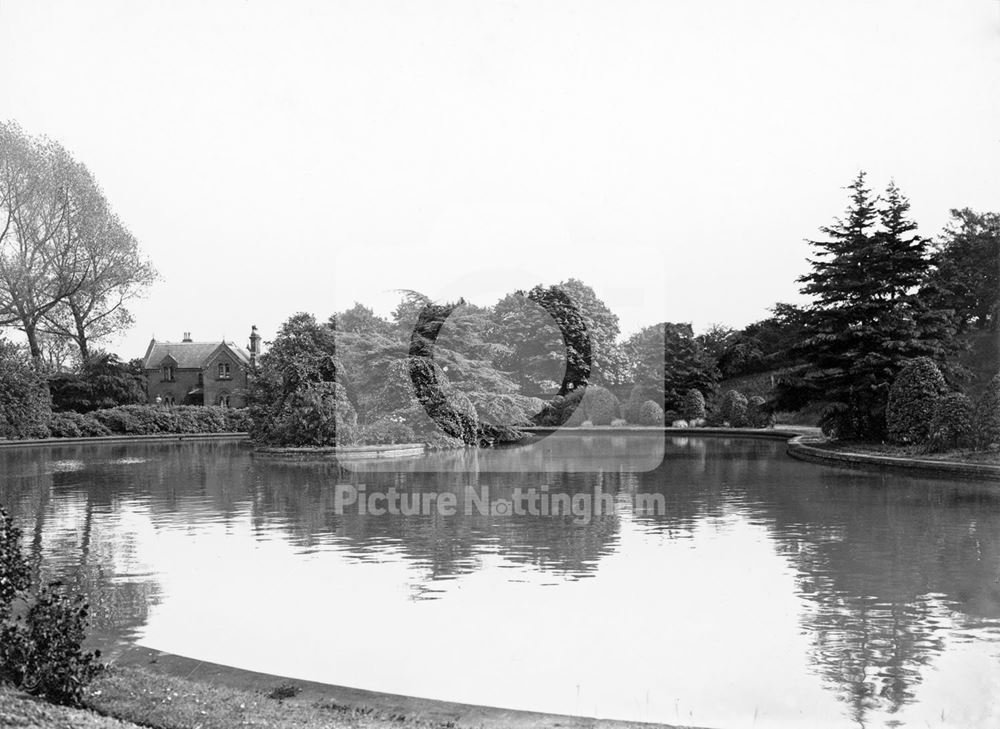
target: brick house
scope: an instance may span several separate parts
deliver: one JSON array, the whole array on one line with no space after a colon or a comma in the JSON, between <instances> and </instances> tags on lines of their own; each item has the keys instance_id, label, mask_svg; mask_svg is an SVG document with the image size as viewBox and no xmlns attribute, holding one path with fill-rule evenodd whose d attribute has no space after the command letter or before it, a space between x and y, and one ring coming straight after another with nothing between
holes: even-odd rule
<instances>
[{"instance_id":1,"label":"brick house","mask_svg":"<svg viewBox=\"0 0 1000 729\"><path fill-rule=\"evenodd\" d=\"M249 372L259 355L261 338L253 326L251 331L249 347L244 349L231 342L221 341L195 342L187 332L181 342L160 342L151 340L143 360L149 404L220 405L227 407L245 407Z\"/></svg>"}]
</instances>

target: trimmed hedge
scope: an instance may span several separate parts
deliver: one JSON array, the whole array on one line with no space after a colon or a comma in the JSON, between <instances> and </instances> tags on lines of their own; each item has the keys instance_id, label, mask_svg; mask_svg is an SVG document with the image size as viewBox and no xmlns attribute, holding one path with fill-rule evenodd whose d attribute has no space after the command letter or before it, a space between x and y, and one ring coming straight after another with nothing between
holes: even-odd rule
<instances>
[{"instance_id":1,"label":"trimmed hedge","mask_svg":"<svg viewBox=\"0 0 1000 729\"><path fill-rule=\"evenodd\" d=\"M729 390L724 395L719 407L719 416L723 423L728 423L730 427L743 427L747 426L748 404L747 398L743 394L736 390Z\"/></svg>"},{"instance_id":2,"label":"trimmed hedge","mask_svg":"<svg viewBox=\"0 0 1000 729\"><path fill-rule=\"evenodd\" d=\"M219 433L226 432L242 432L247 430L249 417L246 411L225 408L218 406L181 406L167 407L151 405L128 405L94 411L89 415L110 434L133 435Z\"/></svg>"},{"instance_id":3,"label":"trimmed hedge","mask_svg":"<svg viewBox=\"0 0 1000 729\"><path fill-rule=\"evenodd\" d=\"M91 415L70 411L52 413L49 423L50 438L71 438L108 436L112 434L110 429Z\"/></svg>"},{"instance_id":4,"label":"trimmed hedge","mask_svg":"<svg viewBox=\"0 0 1000 729\"><path fill-rule=\"evenodd\" d=\"M890 388L886 414L886 422L889 440L901 444L923 443L928 440L936 402L947 390L945 379L935 363L927 357L918 357L907 364L900 372Z\"/></svg>"},{"instance_id":5,"label":"trimmed hedge","mask_svg":"<svg viewBox=\"0 0 1000 729\"><path fill-rule=\"evenodd\" d=\"M973 406L971 401L966 395L959 393L948 393L937 400L929 431L929 449L935 451L943 451L966 446L971 439L973 428Z\"/></svg>"},{"instance_id":6,"label":"trimmed hedge","mask_svg":"<svg viewBox=\"0 0 1000 729\"><path fill-rule=\"evenodd\" d=\"M618 418L620 414L620 404L618 398L609 390L601 386L589 385L585 394L584 403L588 418L595 425L610 425L614 419Z\"/></svg>"},{"instance_id":7,"label":"trimmed hedge","mask_svg":"<svg viewBox=\"0 0 1000 729\"><path fill-rule=\"evenodd\" d=\"M702 393L696 389L690 389L684 394L681 405L681 413L685 419L689 422L706 418L706 408L705 399Z\"/></svg>"},{"instance_id":8,"label":"trimmed hedge","mask_svg":"<svg viewBox=\"0 0 1000 729\"><path fill-rule=\"evenodd\" d=\"M639 424L647 426L662 426L664 423L664 412L658 403L652 400L647 400L642 405L639 411Z\"/></svg>"},{"instance_id":9,"label":"trimmed hedge","mask_svg":"<svg viewBox=\"0 0 1000 729\"><path fill-rule=\"evenodd\" d=\"M747 418L749 426L756 428L767 428L774 426L775 418L773 412L768 408L766 399L760 395L751 397L748 401Z\"/></svg>"}]
</instances>

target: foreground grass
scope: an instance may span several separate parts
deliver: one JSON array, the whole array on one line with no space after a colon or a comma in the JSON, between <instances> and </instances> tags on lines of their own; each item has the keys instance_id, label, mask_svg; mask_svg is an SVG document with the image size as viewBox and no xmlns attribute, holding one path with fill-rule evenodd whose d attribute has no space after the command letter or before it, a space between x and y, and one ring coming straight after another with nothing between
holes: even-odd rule
<instances>
[{"instance_id":1,"label":"foreground grass","mask_svg":"<svg viewBox=\"0 0 1000 729\"><path fill-rule=\"evenodd\" d=\"M237 689L158 674L132 667L115 667L98 677L86 692L84 709L59 706L28 695L9 686L0 685L0 727L15 729L193 729L382 729L388 727L413 727L417 729L444 729L455 725L450 722L426 721L418 717L383 714L374 709L341 706L329 701L300 700L292 685L277 685L268 693Z\"/></svg>"},{"instance_id":2,"label":"foreground grass","mask_svg":"<svg viewBox=\"0 0 1000 729\"><path fill-rule=\"evenodd\" d=\"M1000 451L980 451L968 449L958 449L939 453L927 452L924 446L912 445L907 446L846 441L838 441L822 444L815 444L820 447L841 452L850 452L884 456L899 457L957 463L970 463L992 465L1000 465Z\"/></svg>"},{"instance_id":3,"label":"foreground grass","mask_svg":"<svg viewBox=\"0 0 1000 729\"><path fill-rule=\"evenodd\" d=\"M101 715L85 709L74 709L51 704L6 686L0 685L0 727L17 729L138 729L138 725Z\"/></svg>"},{"instance_id":4,"label":"foreground grass","mask_svg":"<svg viewBox=\"0 0 1000 729\"><path fill-rule=\"evenodd\" d=\"M399 715L383 715L374 709L342 706L329 701L318 701L299 698L293 685L277 685L268 693L190 680L148 671L141 668L127 666L113 668L94 681L85 698L85 704L94 711L157 729L322 729L408 727L443 729L454 725ZM134 724L113 725L130 727Z\"/></svg>"}]
</instances>

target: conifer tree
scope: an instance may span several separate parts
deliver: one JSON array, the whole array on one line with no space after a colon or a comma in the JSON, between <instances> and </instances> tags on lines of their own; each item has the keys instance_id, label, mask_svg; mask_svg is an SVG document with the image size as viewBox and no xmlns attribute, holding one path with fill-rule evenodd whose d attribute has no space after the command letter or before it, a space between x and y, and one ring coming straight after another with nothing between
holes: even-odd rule
<instances>
[{"instance_id":1,"label":"conifer tree","mask_svg":"<svg viewBox=\"0 0 1000 729\"><path fill-rule=\"evenodd\" d=\"M805 340L795 349L802 366L779 387L778 405L795 408L811 403L826 404L821 424L826 432L840 438L881 439L885 433L885 411L890 385L905 364L919 355L940 359L946 350L949 332L940 326L941 319L919 302L914 292L928 271L927 241L916 234L916 225L909 216L909 202L892 183L882 199L872 195L862 171L849 187L851 200L845 217L821 229L827 238L809 242L815 250L810 272L798 279L803 285L801 292L814 298L803 314Z\"/></svg>"}]
</instances>

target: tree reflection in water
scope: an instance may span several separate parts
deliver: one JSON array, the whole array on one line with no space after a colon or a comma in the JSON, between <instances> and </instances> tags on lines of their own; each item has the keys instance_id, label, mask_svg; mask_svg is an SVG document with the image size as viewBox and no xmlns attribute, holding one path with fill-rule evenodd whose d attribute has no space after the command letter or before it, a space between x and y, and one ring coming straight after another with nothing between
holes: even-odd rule
<instances>
[{"instance_id":1,"label":"tree reflection in water","mask_svg":"<svg viewBox=\"0 0 1000 729\"><path fill-rule=\"evenodd\" d=\"M554 581L586 580L599 574L602 561L622 549L623 531L673 541L691 539L698 529L734 518L763 528L772 546L795 574L801 631L809 638L811 668L836 692L856 724L892 721L915 696L928 667L956 639L976 640L1000 627L1000 497L987 486L821 467L788 459L780 442L729 438L670 438L662 466L641 474L612 468L590 473L573 468L572 447L559 450L563 472L495 472L470 467L469 454L442 455L444 465L459 458L462 468L438 473L383 464L368 471L343 469L332 463L291 463L258 459L234 443L61 446L0 451L0 498L25 530L26 547L46 577L82 587L90 599L96 640L105 644L137 635L161 595L154 565L142 564L136 544L141 531L230 529L247 522L258 540L279 534L301 554L333 549L345 560L380 562L387 554L401 555L419 576L410 587L411 600L439 599L444 582L479 571L492 559L550 574ZM491 498L509 497L513 489L544 486L553 494L593 493L596 486L627 506L636 494L662 494L666 513L623 511L580 523L572 517L492 516L466 509L466 489L488 487ZM451 492L458 503L455 516L335 513L333 486L339 483L365 484L370 491L392 487L409 494ZM509 454L528 463L539 457L537 451Z\"/></svg>"}]
</instances>

